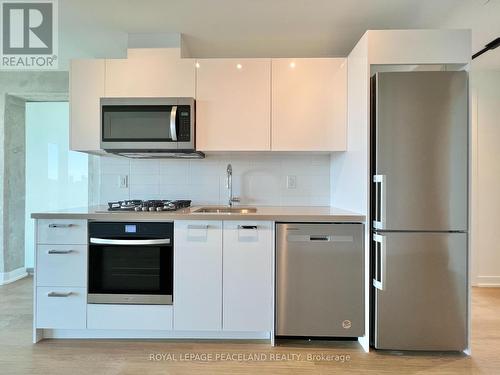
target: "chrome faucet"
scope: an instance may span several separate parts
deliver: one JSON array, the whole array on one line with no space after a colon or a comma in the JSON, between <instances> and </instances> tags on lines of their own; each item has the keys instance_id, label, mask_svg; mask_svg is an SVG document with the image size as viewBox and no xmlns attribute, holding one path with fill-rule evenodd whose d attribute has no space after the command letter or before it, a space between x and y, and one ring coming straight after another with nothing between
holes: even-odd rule
<instances>
[{"instance_id":1,"label":"chrome faucet","mask_svg":"<svg viewBox=\"0 0 500 375\"><path fill-rule=\"evenodd\" d=\"M229 194L228 203L228 207L232 207L234 202L240 202L240 198L239 197L235 197L233 196L232 183L232 165L228 163L226 171L226 187L228 190L228 196Z\"/></svg>"}]
</instances>

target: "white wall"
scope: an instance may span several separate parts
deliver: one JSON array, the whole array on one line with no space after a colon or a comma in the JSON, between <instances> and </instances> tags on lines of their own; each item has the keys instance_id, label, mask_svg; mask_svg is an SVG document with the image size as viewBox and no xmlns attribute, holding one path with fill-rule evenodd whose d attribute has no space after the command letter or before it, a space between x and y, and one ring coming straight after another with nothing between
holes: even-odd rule
<instances>
[{"instance_id":1,"label":"white wall","mask_svg":"<svg viewBox=\"0 0 500 375\"><path fill-rule=\"evenodd\" d=\"M282 153L278 154L262 153L220 153L207 155L206 159L198 160L133 160L115 157L100 157L97 183L99 188L92 188L99 196L94 198L94 202L105 205L108 201L128 199L192 199L194 204L227 204L228 195L225 185L226 165L231 162L233 169L233 195L241 197L241 204L256 205L300 205L328 206L330 202L330 156L326 154L298 154ZM118 182L121 175L129 175L129 188L119 188ZM297 185L295 189L286 189L287 176L296 176Z\"/></svg>"},{"instance_id":2,"label":"white wall","mask_svg":"<svg viewBox=\"0 0 500 375\"><path fill-rule=\"evenodd\" d=\"M473 95L472 108L473 146L472 169L473 186L472 197L472 280L475 285L486 286L500 286L500 186L500 71L473 71L470 76L470 82Z\"/></svg>"}]
</instances>

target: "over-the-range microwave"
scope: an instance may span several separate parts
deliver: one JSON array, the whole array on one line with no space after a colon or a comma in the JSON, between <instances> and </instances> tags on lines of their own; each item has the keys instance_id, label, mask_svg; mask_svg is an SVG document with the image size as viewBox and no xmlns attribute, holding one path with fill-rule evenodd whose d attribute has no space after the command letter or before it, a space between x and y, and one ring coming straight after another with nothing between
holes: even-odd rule
<instances>
[{"instance_id":1,"label":"over-the-range microwave","mask_svg":"<svg viewBox=\"0 0 500 375\"><path fill-rule=\"evenodd\" d=\"M196 151L195 142L195 100L191 98L146 98L101 98L100 102L101 112L101 148L107 152L133 158L200 158L204 157L203 153Z\"/></svg>"}]
</instances>

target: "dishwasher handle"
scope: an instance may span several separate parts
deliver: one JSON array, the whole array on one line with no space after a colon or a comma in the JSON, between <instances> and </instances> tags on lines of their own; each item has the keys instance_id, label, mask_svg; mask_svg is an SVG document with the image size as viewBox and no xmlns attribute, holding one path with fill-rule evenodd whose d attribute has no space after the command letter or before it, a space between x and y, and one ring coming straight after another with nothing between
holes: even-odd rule
<instances>
[{"instance_id":1,"label":"dishwasher handle","mask_svg":"<svg viewBox=\"0 0 500 375\"><path fill-rule=\"evenodd\" d=\"M355 238L351 235L328 235L306 234L288 234L286 237L288 242L307 242L311 243L314 242L318 243L329 242L353 242Z\"/></svg>"},{"instance_id":2,"label":"dishwasher handle","mask_svg":"<svg viewBox=\"0 0 500 375\"><path fill-rule=\"evenodd\" d=\"M330 236L326 235L310 235L309 237L309 241L330 241Z\"/></svg>"}]
</instances>

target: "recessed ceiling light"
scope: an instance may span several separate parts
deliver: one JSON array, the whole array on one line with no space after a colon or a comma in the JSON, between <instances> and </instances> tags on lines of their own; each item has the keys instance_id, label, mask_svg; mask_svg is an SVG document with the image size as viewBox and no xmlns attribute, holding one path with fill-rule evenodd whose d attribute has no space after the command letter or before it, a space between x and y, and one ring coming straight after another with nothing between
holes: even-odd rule
<instances>
[{"instance_id":1,"label":"recessed ceiling light","mask_svg":"<svg viewBox=\"0 0 500 375\"><path fill-rule=\"evenodd\" d=\"M295 68L296 65L295 62L292 62L289 64L290 68Z\"/></svg>"},{"instance_id":2,"label":"recessed ceiling light","mask_svg":"<svg viewBox=\"0 0 500 375\"><path fill-rule=\"evenodd\" d=\"M200 68L200 66L199 62L196 62L195 65L196 68Z\"/></svg>"},{"instance_id":3,"label":"recessed ceiling light","mask_svg":"<svg viewBox=\"0 0 500 375\"><path fill-rule=\"evenodd\" d=\"M237 64L236 67L236 68L241 70L242 69L242 65L241 64Z\"/></svg>"}]
</instances>

